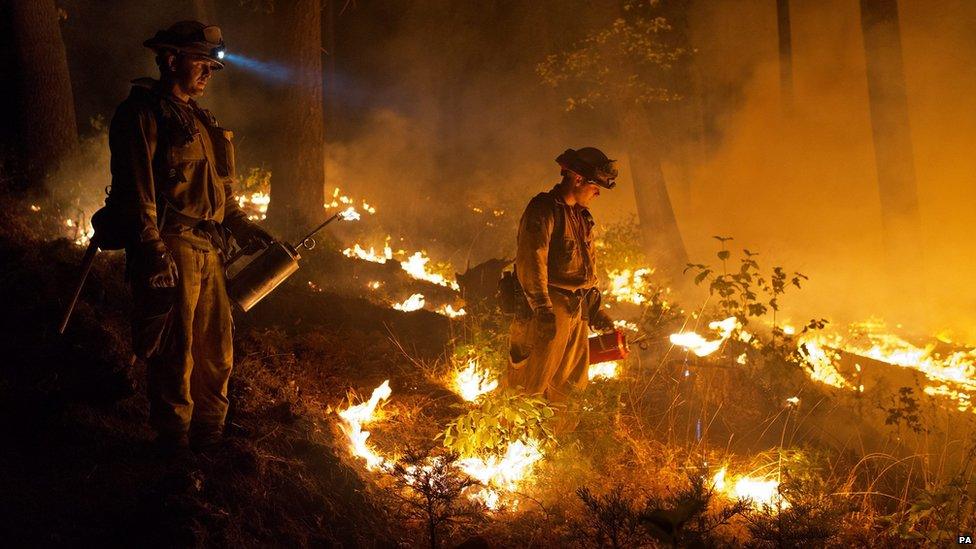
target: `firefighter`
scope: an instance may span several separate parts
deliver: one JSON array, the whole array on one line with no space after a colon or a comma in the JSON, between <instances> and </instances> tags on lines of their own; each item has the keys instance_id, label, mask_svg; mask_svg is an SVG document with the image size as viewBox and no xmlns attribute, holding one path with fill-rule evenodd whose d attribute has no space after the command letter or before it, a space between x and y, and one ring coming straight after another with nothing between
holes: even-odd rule
<instances>
[{"instance_id":1,"label":"firefighter","mask_svg":"<svg viewBox=\"0 0 976 549\"><path fill-rule=\"evenodd\" d=\"M601 189L613 189L617 173L614 162L598 149L586 146L578 150L568 149L556 159L561 169L562 180L550 191L538 194L530 201L521 218L518 231L515 273L528 306L524 314L516 315L510 330L510 362L506 382L509 387L520 387L526 393L543 395L552 402L564 402L571 392L586 386L589 360L588 334L591 327L600 331L613 329L613 322L601 306L595 266L596 252L593 239L594 221L588 207L600 194Z\"/></svg>"},{"instance_id":2,"label":"firefighter","mask_svg":"<svg viewBox=\"0 0 976 549\"><path fill-rule=\"evenodd\" d=\"M248 219L235 200L232 189L234 177L232 133L218 126L214 116L194 101L202 95L215 72L223 68L224 44L219 27L185 20L157 33L143 44L155 52L160 78L135 80L128 98L117 108L110 127L112 185L109 201L120 213L126 238L127 275L134 299L133 330L134 351L147 361L151 428L157 433L157 444L165 451L213 446L221 438L228 405L227 388L233 362L231 305L226 292L223 262L230 235L241 245L268 245L274 238Z\"/></svg>"}]
</instances>

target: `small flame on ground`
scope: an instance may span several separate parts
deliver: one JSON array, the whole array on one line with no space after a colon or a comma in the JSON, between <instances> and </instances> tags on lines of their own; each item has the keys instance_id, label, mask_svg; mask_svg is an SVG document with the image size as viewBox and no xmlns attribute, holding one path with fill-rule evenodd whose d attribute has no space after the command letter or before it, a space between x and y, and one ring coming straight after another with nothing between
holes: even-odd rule
<instances>
[{"instance_id":1,"label":"small flame on ground","mask_svg":"<svg viewBox=\"0 0 976 549\"><path fill-rule=\"evenodd\" d=\"M491 377L490 371L479 367L477 360L472 359L467 362L467 366L462 369L455 370L451 384L456 393L463 399L470 402L476 401L482 395L493 391L498 387L499 381Z\"/></svg>"},{"instance_id":2,"label":"small flame on ground","mask_svg":"<svg viewBox=\"0 0 976 549\"><path fill-rule=\"evenodd\" d=\"M486 458L468 458L459 461L459 466L465 473L481 482L485 486L470 496L482 502L491 510L497 510L501 505L503 492L513 492L517 490L519 482L525 479L531 471L533 465L543 457L538 441L532 440L524 441L520 440L510 444L501 458L494 456Z\"/></svg>"},{"instance_id":3,"label":"small flame on ground","mask_svg":"<svg viewBox=\"0 0 976 549\"><path fill-rule=\"evenodd\" d=\"M372 290L376 290L380 288L383 284L381 281L372 281L367 284L367 287L371 289Z\"/></svg>"},{"instance_id":4,"label":"small flame on ground","mask_svg":"<svg viewBox=\"0 0 976 549\"><path fill-rule=\"evenodd\" d=\"M708 340L693 331L688 331L670 335L669 339L672 344L686 348L693 352L696 356L703 357L709 355L718 350L725 341L728 340L732 333L739 325L737 318L733 316L720 321L714 321L709 323L708 327L719 332L718 339Z\"/></svg>"},{"instance_id":5,"label":"small flame on ground","mask_svg":"<svg viewBox=\"0 0 976 549\"><path fill-rule=\"evenodd\" d=\"M456 291L461 290L455 281L448 280L444 275L432 272L427 269L427 265L431 259L422 251L417 251L406 260L401 262L401 268L414 278L434 283L443 286L449 287Z\"/></svg>"},{"instance_id":6,"label":"small flame on ground","mask_svg":"<svg viewBox=\"0 0 976 549\"><path fill-rule=\"evenodd\" d=\"M351 248L344 249L342 253L348 257L354 257L363 260L380 264L384 264L393 258L393 251L389 244L389 237L380 255L376 252L375 248L371 247L367 250L357 243Z\"/></svg>"},{"instance_id":7,"label":"small flame on ground","mask_svg":"<svg viewBox=\"0 0 976 549\"><path fill-rule=\"evenodd\" d=\"M447 316L451 318L455 318L466 315L467 313L463 307L459 309L455 310L451 304L447 304L437 309L437 313Z\"/></svg>"},{"instance_id":8,"label":"small flame on ground","mask_svg":"<svg viewBox=\"0 0 976 549\"><path fill-rule=\"evenodd\" d=\"M517 490L518 486L530 473L533 465L543 457L539 443L534 440L520 440L509 445L502 457L494 456L486 458L469 458L458 461L458 466L464 473L481 482L483 487L468 492L467 496L482 503L491 510L497 510L502 506L504 496ZM381 470L389 472L392 468L392 462L369 446L367 442L370 435L363 427L378 419L376 409L379 404L389 398L392 392L387 379L379 386L374 389L369 400L337 412L342 421L339 426L349 440L348 445L350 452L355 456L364 460L367 470Z\"/></svg>"},{"instance_id":9,"label":"small flame on ground","mask_svg":"<svg viewBox=\"0 0 976 549\"><path fill-rule=\"evenodd\" d=\"M387 379L379 386L374 389L369 400L360 404L352 406L337 413L344 422L339 425L349 439L349 450L356 456L365 460L367 469L372 470L382 467L387 460L374 451L367 443L370 433L363 430L363 426L375 420L376 408L380 402L388 399L392 392Z\"/></svg>"},{"instance_id":10,"label":"small flame on ground","mask_svg":"<svg viewBox=\"0 0 976 549\"><path fill-rule=\"evenodd\" d=\"M394 309L406 312L416 311L423 308L425 304L425 298L422 294L414 294L402 302L393 305Z\"/></svg>"},{"instance_id":11,"label":"small flame on ground","mask_svg":"<svg viewBox=\"0 0 976 549\"><path fill-rule=\"evenodd\" d=\"M588 379L591 381L598 378L611 379L617 378L619 374L617 361L608 361L590 365L588 369Z\"/></svg>"},{"instance_id":12,"label":"small flame on ground","mask_svg":"<svg viewBox=\"0 0 976 549\"><path fill-rule=\"evenodd\" d=\"M38 212L41 210L40 206L39 206L35 204L31 204L30 206L30 210L33 212Z\"/></svg>"},{"instance_id":13,"label":"small flame on ground","mask_svg":"<svg viewBox=\"0 0 976 549\"><path fill-rule=\"evenodd\" d=\"M745 475L738 476L732 481L726 481L727 467L722 467L715 475L713 479L714 489L733 499L745 499L750 500L755 504L785 508L790 507L789 503L778 493L779 484L778 480L755 478Z\"/></svg>"},{"instance_id":14,"label":"small flame on ground","mask_svg":"<svg viewBox=\"0 0 976 549\"><path fill-rule=\"evenodd\" d=\"M812 338L801 342L800 352L809 366L807 373L812 380L839 388L854 389L853 385L838 371L834 365L840 358L839 354L833 349L822 346L819 341Z\"/></svg>"}]
</instances>

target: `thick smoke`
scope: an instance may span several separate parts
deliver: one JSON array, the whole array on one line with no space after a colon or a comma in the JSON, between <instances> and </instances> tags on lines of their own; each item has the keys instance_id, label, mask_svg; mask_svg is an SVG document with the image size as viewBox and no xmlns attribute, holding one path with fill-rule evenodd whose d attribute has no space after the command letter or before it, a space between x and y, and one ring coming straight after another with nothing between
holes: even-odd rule
<instances>
[{"instance_id":1,"label":"thick smoke","mask_svg":"<svg viewBox=\"0 0 976 549\"><path fill-rule=\"evenodd\" d=\"M774 4L759 10L743 10L738 2L711 11L712 25L724 20L721 47L712 46L700 62L702 70L723 77L722 66L750 66L749 77L739 82L740 102L721 124L721 143L695 173L692 204L678 210L679 220L693 256L711 256L709 234L733 235L738 245L760 250L766 259L810 275L810 286L789 301L797 305L789 310L798 320L814 315L853 320L875 315L921 332L952 328L957 335L973 336L970 319L976 295L967 278L975 263L967 230L976 193L973 185L974 161L970 149L976 136L973 64L974 5L961 2L940 3L940 10L932 10L930 3L902 0L900 11L907 85L922 223L925 264L907 272L891 272L885 259L858 4L844 1L792 4L795 103L789 108L780 95ZM750 18L758 28L737 27L736 22ZM912 292L895 295L892 288L907 288Z\"/></svg>"}]
</instances>

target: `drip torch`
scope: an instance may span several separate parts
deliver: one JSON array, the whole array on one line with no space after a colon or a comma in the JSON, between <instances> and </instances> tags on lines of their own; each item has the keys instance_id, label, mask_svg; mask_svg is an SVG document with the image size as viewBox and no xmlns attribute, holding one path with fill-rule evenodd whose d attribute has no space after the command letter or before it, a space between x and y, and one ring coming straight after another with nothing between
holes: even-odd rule
<instances>
[{"instance_id":1,"label":"drip torch","mask_svg":"<svg viewBox=\"0 0 976 549\"><path fill-rule=\"evenodd\" d=\"M334 214L293 245L287 242L275 241L269 245L228 281L227 289L229 297L244 311L248 311L294 273L299 267L299 247L310 251L315 245L314 236L326 226L340 217L349 220L358 219L359 215L351 208L341 212ZM249 247L239 250L227 263L228 268L242 257L252 255L258 251L254 248Z\"/></svg>"}]
</instances>

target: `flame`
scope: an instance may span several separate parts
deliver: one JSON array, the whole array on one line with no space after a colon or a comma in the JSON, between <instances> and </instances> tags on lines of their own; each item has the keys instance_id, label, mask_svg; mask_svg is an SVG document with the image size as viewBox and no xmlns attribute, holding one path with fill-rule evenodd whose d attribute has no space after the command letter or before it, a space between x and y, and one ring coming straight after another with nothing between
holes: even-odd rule
<instances>
[{"instance_id":1,"label":"flame","mask_svg":"<svg viewBox=\"0 0 976 549\"><path fill-rule=\"evenodd\" d=\"M646 277L653 273L653 269L647 268L642 268L633 271L629 269L608 271L609 284L606 293L613 297L617 302L627 302L639 305L647 301L646 294L648 291L648 285Z\"/></svg>"},{"instance_id":2,"label":"flame","mask_svg":"<svg viewBox=\"0 0 976 549\"><path fill-rule=\"evenodd\" d=\"M247 195L240 195L236 197L239 205L245 212L250 220L265 220L270 201L270 195L262 192L254 192Z\"/></svg>"},{"instance_id":3,"label":"flame","mask_svg":"<svg viewBox=\"0 0 976 549\"><path fill-rule=\"evenodd\" d=\"M779 481L771 479L754 478L747 475L740 475L731 483L726 481L727 467L722 467L715 475L713 479L714 489L732 499L745 499L764 506L777 506L785 509L791 505L778 493Z\"/></svg>"},{"instance_id":4,"label":"flame","mask_svg":"<svg viewBox=\"0 0 976 549\"><path fill-rule=\"evenodd\" d=\"M406 260L401 262L401 268L408 273L411 277L454 289L455 291L459 291L460 289L457 283L449 280L441 274L431 272L426 268L431 259L422 251L417 251Z\"/></svg>"},{"instance_id":5,"label":"flame","mask_svg":"<svg viewBox=\"0 0 976 549\"><path fill-rule=\"evenodd\" d=\"M885 323L876 319L850 325L849 336L821 334L811 335L801 339L807 360L815 368L810 374L814 380L854 390L864 390L862 385L855 386L843 380L833 366L833 362L839 359L838 350L865 357L894 366L914 369L924 375L930 384L922 389L929 395L951 400L960 411L976 411L971 404L972 393L976 390L976 349L957 351L944 355L936 354L934 342L920 347L895 334L886 331ZM860 365L855 367L860 372Z\"/></svg>"},{"instance_id":6,"label":"flame","mask_svg":"<svg viewBox=\"0 0 976 549\"><path fill-rule=\"evenodd\" d=\"M534 464L543 457L538 441L532 440L524 441L520 440L510 444L502 457L492 456L485 458L468 458L459 461L459 467L467 474L481 482L485 486L469 495L482 502L491 510L497 510L501 505L501 497L503 492L513 492L517 490L518 484L528 476Z\"/></svg>"},{"instance_id":7,"label":"flame","mask_svg":"<svg viewBox=\"0 0 976 549\"><path fill-rule=\"evenodd\" d=\"M425 297L420 293L412 295L404 301L393 305L394 309L406 312L416 311L423 308L425 304Z\"/></svg>"},{"instance_id":8,"label":"flame","mask_svg":"<svg viewBox=\"0 0 976 549\"><path fill-rule=\"evenodd\" d=\"M376 290L380 288L383 284L381 281L372 281L367 284L367 286L372 290Z\"/></svg>"},{"instance_id":9,"label":"flame","mask_svg":"<svg viewBox=\"0 0 976 549\"><path fill-rule=\"evenodd\" d=\"M39 206L35 204L31 204L30 206L30 210L33 212L38 212L41 210L40 206Z\"/></svg>"},{"instance_id":10,"label":"flame","mask_svg":"<svg viewBox=\"0 0 976 549\"><path fill-rule=\"evenodd\" d=\"M70 218L64 219L64 224L66 228L71 229L69 237L73 239L75 244L79 246L86 246L94 235L94 229L89 221L84 223L78 222Z\"/></svg>"},{"instance_id":11,"label":"flame","mask_svg":"<svg viewBox=\"0 0 976 549\"><path fill-rule=\"evenodd\" d=\"M352 406L337 413L344 422L339 425L349 439L349 450L356 456L365 460L367 469L372 470L382 467L386 464L386 459L375 452L366 442L371 433L363 430L363 426L375 420L376 408L380 402L388 399L392 392L387 379L379 386L374 389L369 400L360 404Z\"/></svg>"},{"instance_id":12,"label":"flame","mask_svg":"<svg viewBox=\"0 0 976 549\"><path fill-rule=\"evenodd\" d=\"M393 258L393 251L389 243L390 240L388 236L381 255L376 253L375 248L371 247L367 250L357 243L351 248L344 249L342 253L348 257L354 257L363 260L380 264L384 264Z\"/></svg>"},{"instance_id":13,"label":"flame","mask_svg":"<svg viewBox=\"0 0 976 549\"><path fill-rule=\"evenodd\" d=\"M499 383L498 379L492 379L490 371L480 368L476 360L470 359L464 369L455 370L451 385L455 392L463 399L470 402L476 401L482 395L490 392L496 389Z\"/></svg>"},{"instance_id":14,"label":"flame","mask_svg":"<svg viewBox=\"0 0 976 549\"><path fill-rule=\"evenodd\" d=\"M439 308L435 311L443 315L447 316L451 318L455 318L466 315L467 313L463 307L459 309L455 310L451 304L448 304Z\"/></svg>"},{"instance_id":15,"label":"flame","mask_svg":"<svg viewBox=\"0 0 976 549\"><path fill-rule=\"evenodd\" d=\"M591 364L588 369L588 379L591 381L598 378L611 379L617 378L619 374L617 361L609 361Z\"/></svg>"},{"instance_id":16,"label":"flame","mask_svg":"<svg viewBox=\"0 0 976 549\"><path fill-rule=\"evenodd\" d=\"M503 495L516 491L519 483L526 479L535 463L543 457L539 443L534 440L512 442L502 456L492 456L485 458L469 458L458 461L458 466L464 473L481 482L484 486L476 490L471 490L465 495L484 504L490 509L496 510L501 507ZM374 389L369 400L337 412L342 421L339 425L341 429L348 438L348 448L354 456L363 459L368 470L381 470L389 472L392 468L392 461L381 455L367 444L370 433L362 428L377 419L377 406L390 397L392 392L387 380Z\"/></svg>"},{"instance_id":17,"label":"flame","mask_svg":"<svg viewBox=\"0 0 976 549\"><path fill-rule=\"evenodd\" d=\"M361 216L354 207L351 206L338 214L343 220L348 221L353 221L360 220Z\"/></svg>"},{"instance_id":18,"label":"flame","mask_svg":"<svg viewBox=\"0 0 976 549\"><path fill-rule=\"evenodd\" d=\"M669 338L672 344L686 348L690 350L699 357L703 357L711 354L721 347L724 342L729 339L732 333L739 325L738 320L733 316L720 321L709 322L708 328L719 331L719 339L707 340L705 338L693 331L671 334Z\"/></svg>"},{"instance_id":19,"label":"flame","mask_svg":"<svg viewBox=\"0 0 976 549\"><path fill-rule=\"evenodd\" d=\"M840 358L835 350L822 346L816 338L805 338L801 341L800 352L810 367L807 372L812 380L839 388L854 389L853 385L848 382L839 372L833 364Z\"/></svg>"}]
</instances>

